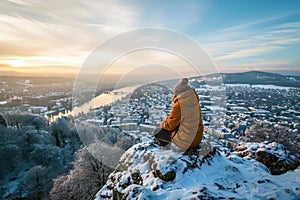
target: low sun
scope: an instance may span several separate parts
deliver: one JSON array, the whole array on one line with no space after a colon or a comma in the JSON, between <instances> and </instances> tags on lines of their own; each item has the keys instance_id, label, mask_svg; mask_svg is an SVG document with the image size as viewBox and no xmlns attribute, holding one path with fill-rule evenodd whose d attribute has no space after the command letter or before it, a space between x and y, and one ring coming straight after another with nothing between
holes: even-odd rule
<instances>
[{"instance_id":1,"label":"low sun","mask_svg":"<svg viewBox=\"0 0 300 200\"><path fill-rule=\"evenodd\" d=\"M22 67L26 66L26 63L22 60L7 60L7 62L10 66L15 67Z\"/></svg>"}]
</instances>

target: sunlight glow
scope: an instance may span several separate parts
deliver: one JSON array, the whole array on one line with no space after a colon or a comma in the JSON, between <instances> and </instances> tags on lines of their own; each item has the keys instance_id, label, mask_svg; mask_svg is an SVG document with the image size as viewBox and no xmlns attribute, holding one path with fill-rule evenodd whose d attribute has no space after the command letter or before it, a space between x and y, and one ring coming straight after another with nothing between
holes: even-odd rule
<instances>
[{"instance_id":1,"label":"sunlight glow","mask_svg":"<svg viewBox=\"0 0 300 200\"><path fill-rule=\"evenodd\" d=\"M23 60L6 60L5 62L9 65L13 67L23 67L27 66L27 63Z\"/></svg>"}]
</instances>

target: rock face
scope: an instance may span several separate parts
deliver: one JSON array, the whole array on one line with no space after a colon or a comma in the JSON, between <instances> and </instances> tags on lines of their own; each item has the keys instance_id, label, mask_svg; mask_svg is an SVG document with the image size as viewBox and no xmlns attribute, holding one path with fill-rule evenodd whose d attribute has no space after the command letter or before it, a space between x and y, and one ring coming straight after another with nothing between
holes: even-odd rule
<instances>
[{"instance_id":1,"label":"rock face","mask_svg":"<svg viewBox=\"0 0 300 200\"><path fill-rule=\"evenodd\" d=\"M254 159L262 163L270 170L271 174L275 175L279 175L287 172L287 171L296 169L299 165L300 163L299 159L298 159L288 151L285 149L283 145L273 142L274 143L269 143L265 142L267 143L242 143L234 149L233 155L234 154L236 154L242 157L244 157L250 159Z\"/></svg>"},{"instance_id":2,"label":"rock face","mask_svg":"<svg viewBox=\"0 0 300 200\"><path fill-rule=\"evenodd\" d=\"M195 149L183 154L175 148L168 149L163 149L152 142L143 142L132 147L121 157L118 168L110 175L108 180L96 196L96 200L105 199L300 199L300 179L295 180L295 177L300 177L300 169L295 170L279 176L273 176L265 166L259 162L240 157L236 155L227 155L219 149L213 148L208 154L202 155L203 149Z\"/></svg>"}]
</instances>

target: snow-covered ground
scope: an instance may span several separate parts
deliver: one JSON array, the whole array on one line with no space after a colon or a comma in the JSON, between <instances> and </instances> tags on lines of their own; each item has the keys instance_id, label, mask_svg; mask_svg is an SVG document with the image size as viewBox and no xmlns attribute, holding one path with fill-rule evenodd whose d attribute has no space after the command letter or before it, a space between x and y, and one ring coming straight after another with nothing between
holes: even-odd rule
<instances>
[{"instance_id":1,"label":"snow-covered ground","mask_svg":"<svg viewBox=\"0 0 300 200\"><path fill-rule=\"evenodd\" d=\"M256 88L271 89L285 90L294 89L298 89L300 88L290 87L279 86L273 85L258 85L242 84L225 84L225 86L234 87L249 87Z\"/></svg>"},{"instance_id":2,"label":"snow-covered ground","mask_svg":"<svg viewBox=\"0 0 300 200\"><path fill-rule=\"evenodd\" d=\"M3 105L7 104L8 101L0 101L0 105Z\"/></svg>"},{"instance_id":3,"label":"snow-covered ground","mask_svg":"<svg viewBox=\"0 0 300 200\"><path fill-rule=\"evenodd\" d=\"M116 199L121 197L125 199L230 199L286 199L293 200L300 199L300 168L277 176L271 175L268 169L262 164L254 160L242 158L236 155L228 155L221 150L217 149L204 158L200 155L198 158L196 154L184 155L171 145L171 149L163 149L155 144L150 140L143 142L132 147L121 157L119 167L110 176L106 184L97 194L96 200L105 199Z\"/></svg>"}]
</instances>

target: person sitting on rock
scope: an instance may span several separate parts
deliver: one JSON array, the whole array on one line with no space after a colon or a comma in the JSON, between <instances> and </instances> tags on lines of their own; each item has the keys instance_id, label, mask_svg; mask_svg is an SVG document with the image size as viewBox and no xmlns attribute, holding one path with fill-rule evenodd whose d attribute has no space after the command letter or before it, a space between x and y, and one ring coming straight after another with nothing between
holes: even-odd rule
<instances>
[{"instance_id":1,"label":"person sitting on rock","mask_svg":"<svg viewBox=\"0 0 300 200\"><path fill-rule=\"evenodd\" d=\"M192 148L198 147L201 142L203 135L203 130L204 128L202 120L202 115L201 108L199 104L199 98L194 88L192 88L188 83L188 78L183 78L174 88L174 96L172 100L173 104L170 114L165 120L160 123L160 128L155 130L154 133L155 138L159 145L164 146L172 142L178 147L185 150Z\"/></svg>"}]
</instances>

